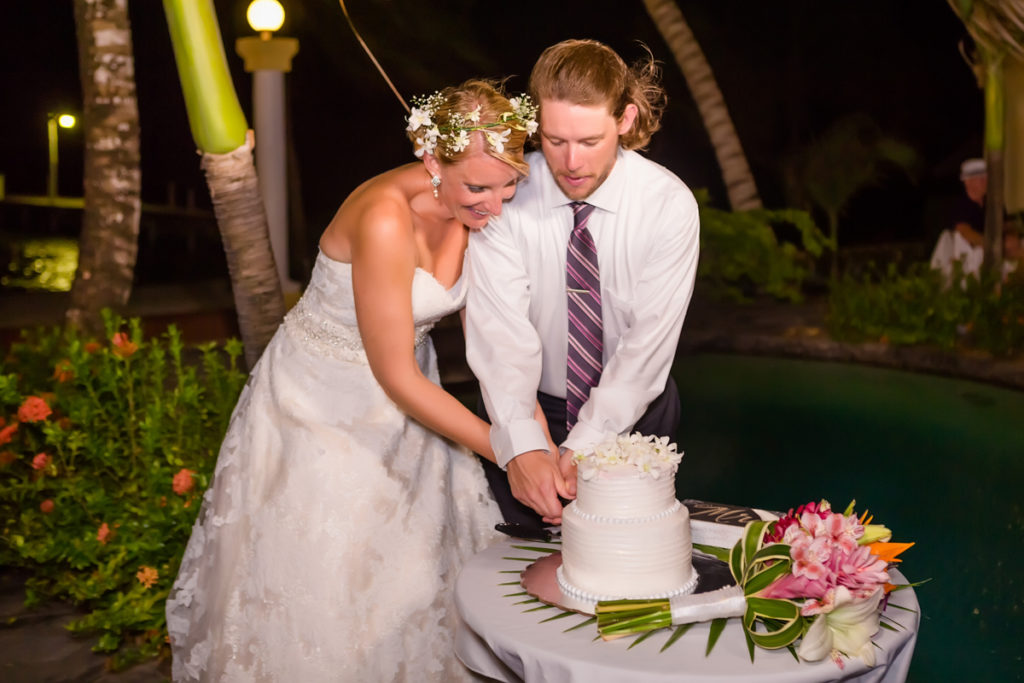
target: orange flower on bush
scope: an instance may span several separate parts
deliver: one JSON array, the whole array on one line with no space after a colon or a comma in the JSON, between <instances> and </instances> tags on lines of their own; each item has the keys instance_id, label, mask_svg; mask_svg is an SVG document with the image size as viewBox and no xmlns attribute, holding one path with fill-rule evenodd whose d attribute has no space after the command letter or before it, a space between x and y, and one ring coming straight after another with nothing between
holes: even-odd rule
<instances>
[{"instance_id":1,"label":"orange flower on bush","mask_svg":"<svg viewBox=\"0 0 1024 683\"><path fill-rule=\"evenodd\" d=\"M138 346L132 342L126 333L122 332L118 332L111 337L111 342L114 346L113 353L122 358L126 358L132 355L138 350Z\"/></svg>"},{"instance_id":2,"label":"orange flower on bush","mask_svg":"<svg viewBox=\"0 0 1024 683\"><path fill-rule=\"evenodd\" d=\"M66 382L74 377L71 361L67 359L62 359L56 364L53 376L53 379L61 383Z\"/></svg>"},{"instance_id":3,"label":"orange flower on bush","mask_svg":"<svg viewBox=\"0 0 1024 683\"><path fill-rule=\"evenodd\" d=\"M18 428L18 423L13 423L0 429L0 445L8 443L12 440L14 434Z\"/></svg>"},{"instance_id":4,"label":"orange flower on bush","mask_svg":"<svg viewBox=\"0 0 1024 683\"><path fill-rule=\"evenodd\" d=\"M44 499L40 504L39 508L44 514L48 514L52 513L55 508L55 502L51 499Z\"/></svg>"},{"instance_id":5,"label":"orange flower on bush","mask_svg":"<svg viewBox=\"0 0 1024 683\"><path fill-rule=\"evenodd\" d=\"M17 455L10 451L2 451L0 454L0 467L6 466L12 463L17 459Z\"/></svg>"},{"instance_id":6,"label":"orange flower on bush","mask_svg":"<svg viewBox=\"0 0 1024 683\"><path fill-rule=\"evenodd\" d=\"M173 478L172 483L173 492L179 495L183 495L192 489L194 485L193 472L183 467Z\"/></svg>"},{"instance_id":7,"label":"orange flower on bush","mask_svg":"<svg viewBox=\"0 0 1024 683\"><path fill-rule=\"evenodd\" d=\"M140 570L136 573L136 577L140 583L144 585L147 588L151 587L155 584L159 577L158 571L154 568L146 566L140 566Z\"/></svg>"},{"instance_id":8,"label":"orange flower on bush","mask_svg":"<svg viewBox=\"0 0 1024 683\"><path fill-rule=\"evenodd\" d=\"M32 459L32 468L36 470L43 470L47 468L52 461L52 457L45 453L39 453Z\"/></svg>"},{"instance_id":9,"label":"orange flower on bush","mask_svg":"<svg viewBox=\"0 0 1024 683\"><path fill-rule=\"evenodd\" d=\"M102 348L101 344L94 341L86 343L83 347L84 351L89 354L94 353Z\"/></svg>"},{"instance_id":10,"label":"orange flower on bush","mask_svg":"<svg viewBox=\"0 0 1024 683\"><path fill-rule=\"evenodd\" d=\"M18 410L18 417L21 422L34 422L46 419L52 412L48 404L43 398L36 396L28 396Z\"/></svg>"},{"instance_id":11,"label":"orange flower on bush","mask_svg":"<svg viewBox=\"0 0 1024 683\"><path fill-rule=\"evenodd\" d=\"M107 523L105 522L99 526L97 533L96 538L98 542L105 545L108 541L110 537L111 533L110 529Z\"/></svg>"}]
</instances>

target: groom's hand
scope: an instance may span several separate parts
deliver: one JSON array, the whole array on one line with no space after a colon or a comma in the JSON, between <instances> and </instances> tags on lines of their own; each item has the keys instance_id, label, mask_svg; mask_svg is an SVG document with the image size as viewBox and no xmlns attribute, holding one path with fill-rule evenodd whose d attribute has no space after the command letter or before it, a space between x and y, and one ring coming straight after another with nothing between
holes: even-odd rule
<instances>
[{"instance_id":1,"label":"groom's hand","mask_svg":"<svg viewBox=\"0 0 1024 683\"><path fill-rule=\"evenodd\" d=\"M507 466L508 477L512 493L517 500L530 507L542 516L544 522L551 524L561 523L562 506L558 497L569 498L573 497L567 488L556 457L553 453L540 450L526 452L515 457Z\"/></svg>"}]
</instances>

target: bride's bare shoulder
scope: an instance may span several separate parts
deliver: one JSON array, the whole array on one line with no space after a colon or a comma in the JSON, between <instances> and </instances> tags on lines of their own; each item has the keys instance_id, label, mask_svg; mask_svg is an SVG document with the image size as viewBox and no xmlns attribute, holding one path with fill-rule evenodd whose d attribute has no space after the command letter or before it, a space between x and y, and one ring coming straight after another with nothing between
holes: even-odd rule
<instances>
[{"instance_id":1,"label":"bride's bare shoulder","mask_svg":"<svg viewBox=\"0 0 1024 683\"><path fill-rule=\"evenodd\" d=\"M410 204L410 190L412 178L422 174L422 170L416 173L421 164L414 163L405 165L385 172L362 183L343 202L328 225L320 241L320 248L328 257L351 263L353 247L359 242L385 240L393 240L412 237L412 222Z\"/></svg>"}]
</instances>

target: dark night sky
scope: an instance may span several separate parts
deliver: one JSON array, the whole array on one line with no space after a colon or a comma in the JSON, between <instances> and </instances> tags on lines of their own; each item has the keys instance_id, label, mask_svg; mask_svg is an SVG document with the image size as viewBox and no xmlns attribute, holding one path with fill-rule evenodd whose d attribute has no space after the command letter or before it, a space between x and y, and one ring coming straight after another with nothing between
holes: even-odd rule
<instances>
[{"instance_id":1,"label":"dark night sky","mask_svg":"<svg viewBox=\"0 0 1024 683\"><path fill-rule=\"evenodd\" d=\"M914 183L898 177L862 194L845 220L843 236L850 243L930 237L936 229L930 211L937 196L957 192L956 168L962 158L980 153L981 95L957 48L966 31L942 0L863 0L859 2L678 0L716 74L767 206L784 206L779 166L786 152L813 139L835 120L856 111L870 115L886 133L912 144L924 158L923 170ZM695 188L708 187L716 204L725 202L719 171L694 104L668 50L639 0L480 2L472 0L350 0L349 9L368 43L406 97L474 76L510 77L510 90L523 90L534 58L548 45L569 37L591 37L607 42L629 61L642 54L635 41L643 41L664 64L664 81L670 100L663 127L647 153ZM298 37L301 45L288 80L293 135L309 232L313 240L347 193L364 178L413 158L403 134L403 111L355 41L335 0L283 0L289 15L281 34ZM6 174L7 193L43 193L46 158L45 115L58 107L81 108L71 0L23 3L19 14L0 25L0 53L6 76L0 119L0 173ZM144 200L163 201L169 182L205 193L177 79L161 4L155 0L131 0L142 135ZM222 35L242 105L250 119L250 80L234 50L235 38L251 34L243 15L249 0L216 0ZM80 194L81 134L61 131L61 192Z\"/></svg>"}]
</instances>

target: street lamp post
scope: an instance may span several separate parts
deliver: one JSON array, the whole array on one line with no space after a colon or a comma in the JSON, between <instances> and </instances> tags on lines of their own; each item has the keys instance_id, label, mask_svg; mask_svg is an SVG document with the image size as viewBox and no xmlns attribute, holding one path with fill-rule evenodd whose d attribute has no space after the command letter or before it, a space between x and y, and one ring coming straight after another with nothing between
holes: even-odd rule
<instances>
[{"instance_id":1,"label":"street lamp post","mask_svg":"<svg viewBox=\"0 0 1024 683\"><path fill-rule=\"evenodd\" d=\"M68 129L74 127L76 122L75 117L69 114L59 114L49 113L47 117L48 155L49 162L47 180L47 196L51 201L57 197L58 157L58 127Z\"/></svg>"},{"instance_id":2,"label":"street lamp post","mask_svg":"<svg viewBox=\"0 0 1024 683\"><path fill-rule=\"evenodd\" d=\"M289 278L286 155L284 88L284 74L291 70L291 61L298 50L298 40L294 38L273 37L272 33L280 28L284 20L284 9L277 0L255 0L249 5L247 16L250 26L261 35L240 38L236 42L236 52L244 58L246 71L253 74L253 101L256 148L255 157L260 190L265 206L271 243L283 291L287 297L298 292L298 284Z\"/></svg>"}]
</instances>

